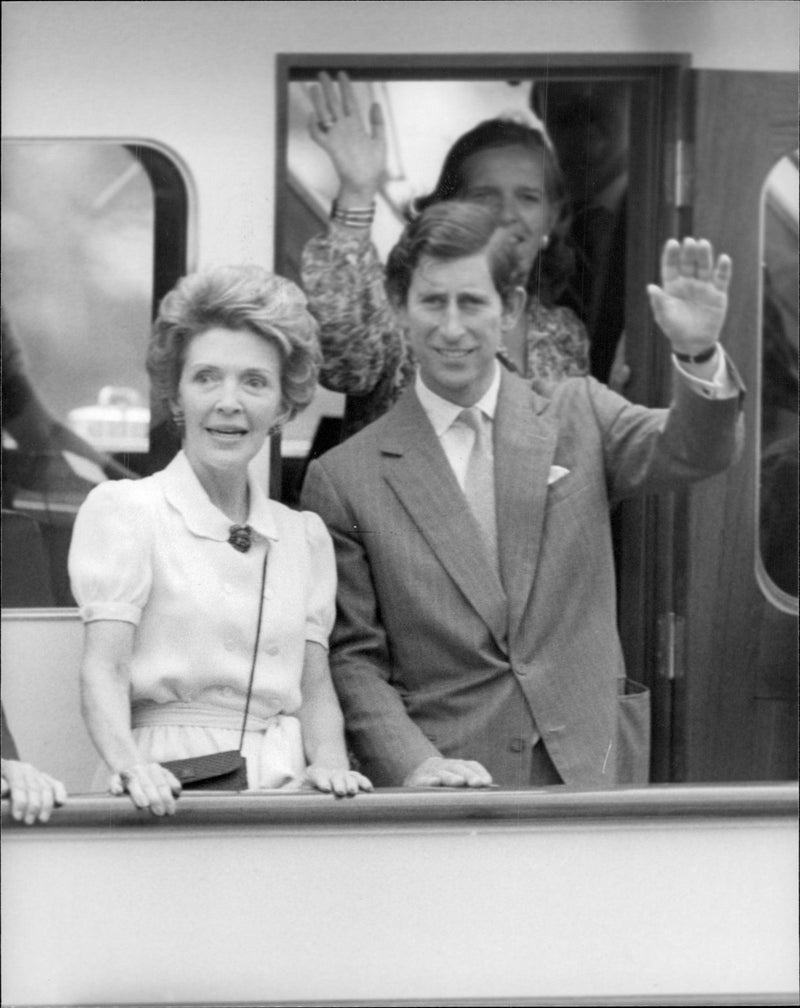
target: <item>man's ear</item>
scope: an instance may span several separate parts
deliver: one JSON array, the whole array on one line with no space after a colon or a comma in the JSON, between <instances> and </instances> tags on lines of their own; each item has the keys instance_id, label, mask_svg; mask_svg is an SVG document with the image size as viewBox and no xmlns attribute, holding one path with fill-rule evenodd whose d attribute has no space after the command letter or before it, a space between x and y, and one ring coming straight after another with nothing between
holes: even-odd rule
<instances>
[{"instance_id":1,"label":"man's ear","mask_svg":"<svg viewBox=\"0 0 800 1008\"><path fill-rule=\"evenodd\" d=\"M521 286L516 286L503 298L503 309L501 323L501 327L504 331L508 331L512 330L519 320L524 310L527 297L525 289Z\"/></svg>"}]
</instances>

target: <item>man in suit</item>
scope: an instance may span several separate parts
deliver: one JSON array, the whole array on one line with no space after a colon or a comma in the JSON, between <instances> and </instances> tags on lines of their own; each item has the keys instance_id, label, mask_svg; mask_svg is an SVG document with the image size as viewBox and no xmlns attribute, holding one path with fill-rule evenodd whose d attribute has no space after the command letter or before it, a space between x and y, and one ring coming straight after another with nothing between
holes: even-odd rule
<instances>
[{"instance_id":1,"label":"man in suit","mask_svg":"<svg viewBox=\"0 0 800 1008\"><path fill-rule=\"evenodd\" d=\"M632 405L591 378L568 379L546 400L499 366L495 355L516 324L524 301L512 241L482 208L450 201L431 207L407 227L387 266L388 290L416 354L418 379L389 413L310 465L301 504L323 516L334 538L339 576L338 617L332 640L331 666L354 753L375 784L382 786L528 784L611 785L620 780L647 779L647 695L619 695L625 672L617 631L608 504L632 494L661 490L721 471L733 460L741 431L739 381L716 342L724 315L731 262L723 255L714 266L708 242L668 242L662 265L664 288L648 288L659 323L685 361L676 375L675 401L669 411Z\"/></svg>"},{"instance_id":2,"label":"man in suit","mask_svg":"<svg viewBox=\"0 0 800 1008\"><path fill-rule=\"evenodd\" d=\"M622 360L612 375L618 348L625 325L625 269L627 234L627 202L631 90L631 82L608 80L535 81L531 93L531 107L546 126L557 153L571 199L572 215L570 234L576 257L575 268L561 302L573 308L586 325L590 343L590 371L597 379L619 389L624 372Z\"/></svg>"}]
</instances>

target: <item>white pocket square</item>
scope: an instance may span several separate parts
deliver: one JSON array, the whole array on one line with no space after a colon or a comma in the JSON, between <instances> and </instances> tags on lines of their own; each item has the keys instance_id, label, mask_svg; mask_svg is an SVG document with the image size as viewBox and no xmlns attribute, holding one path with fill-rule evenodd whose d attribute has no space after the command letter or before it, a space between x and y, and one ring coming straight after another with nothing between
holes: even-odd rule
<instances>
[{"instance_id":1,"label":"white pocket square","mask_svg":"<svg viewBox=\"0 0 800 1008\"><path fill-rule=\"evenodd\" d=\"M552 485L565 476L569 474L570 470L561 466L555 465L550 467L547 484Z\"/></svg>"}]
</instances>

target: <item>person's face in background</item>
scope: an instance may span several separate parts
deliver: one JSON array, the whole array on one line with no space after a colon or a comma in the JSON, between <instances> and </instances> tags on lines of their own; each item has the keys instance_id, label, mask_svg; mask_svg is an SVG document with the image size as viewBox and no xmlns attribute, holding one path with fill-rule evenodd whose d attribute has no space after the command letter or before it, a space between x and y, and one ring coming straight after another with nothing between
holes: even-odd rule
<instances>
[{"instance_id":1,"label":"person's face in background","mask_svg":"<svg viewBox=\"0 0 800 1008\"><path fill-rule=\"evenodd\" d=\"M467 407L475 404L488 389L494 374L495 356L502 343L504 335L514 324L524 299L524 292L519 291L519 303L505 306L492 278L488 258L484 252L450 261L423 256L414 271L405 304L398 309L398 317L407 332L419 364L421 378L426 387L448 401Z\"/></svg>"},{"instance_id":2,"label":"person's face in background","mask_svg":"<svg viewBox=\"0 0 800 1008\"><path fill-rule=\"evenodd\" d=\"M491 210L500 226L506 228L516 241L521 266L525 275L529 273L553 224L555 215L547 200L543 155L536 151L520 145L490 148L473 153L463 163L464 184L458 198L481 204Z\"/></svg>"},{"instance_id":3,"label":"person's face in background","mask_svg":"<svg viewBox=\"0 0 800 1008\"><path fill-rule=\"evenodd\" d=\"M629 137L628 113L629 107L629 85L622 82L552 82L534 85L531 104L536 115L544 122L557 153L573 204L587 203L627 168Z\"/></svg>"},{"instance_id":4,"label":"person's face in background","mask_svg":"<svg viewBox=\"0 0 800 1008\"><path fill-rule=\"evenodd\" d=\"M175 403L183 413L184 433L183 444L186 455L196 472L244 469L262 447L269 432L282 410L281 355L276 346L251 331L215 327L195 336L187 348Z\"/></svg>"}]
</instances>

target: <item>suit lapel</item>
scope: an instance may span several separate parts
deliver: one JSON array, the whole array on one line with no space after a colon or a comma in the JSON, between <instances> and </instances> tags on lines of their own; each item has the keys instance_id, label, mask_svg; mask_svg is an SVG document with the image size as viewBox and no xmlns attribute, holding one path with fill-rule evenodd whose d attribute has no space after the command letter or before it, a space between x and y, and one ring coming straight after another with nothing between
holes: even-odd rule
<instances>
[{"instance_id":1,"label":"suit lapel","mask_svg":"<svg viewBox=\"0 0 800 1008\"><path fill-rule=\"evenodd\" d=\"M548 478L555 451L557 435L556 426L546 415L548 401L531 392L527 384L511 376L503 374L494 427L495 481L501 575L509 605L509 635L512 640L516 634L532 588L538 560L548 488Z\"/></svg>"},{"instance_id":2,"label":"suit lapel","mask_svg":"<svg viewBox=\"0 0 800 1008\"><path fill-rule=\"evenodd\" d=\"M507 637L507 604L499 579L490 566L481 542L480 533L434 431L412 388L408 390L391 413L391 423L385 426L380 442L384 477L441 564L488 626L499 646L505 650Z\"/></svg>"}]
</instances>

